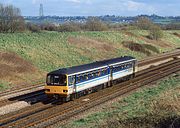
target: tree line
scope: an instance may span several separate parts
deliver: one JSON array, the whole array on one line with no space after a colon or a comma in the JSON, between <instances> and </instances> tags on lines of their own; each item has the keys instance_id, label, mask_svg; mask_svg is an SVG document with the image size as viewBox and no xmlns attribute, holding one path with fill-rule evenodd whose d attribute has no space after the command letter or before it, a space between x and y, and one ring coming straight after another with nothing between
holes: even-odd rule
<instances>
[{"instance_id":1,"label":"tree line","mask_svg":"<svg viewBox=\"0 0 180 128\"><path fill-rule=\"evenodd\" d=\"M0 4L0 32L10 32L23 31L25 26L25 23L23 17L21 16L21 12L19 8L17 8L12 5L6 5Z\"/></svg>"},{"instance_id":2,"label":"tree line","mask_svg":"<svg viewBox=\"0 0 180 128\"><path fill-rule=\"evenodd\" d=\"M82 23L72 22L67 22L63 24L56 25L51 23L36 24L30 23L26 23L21 15L21 13L20 9L15 7L12 5L6 5L0 4L0 32L9 33L19 32L24 31L39 32L43 30L52 31L64 32L83 31L110 31L108 30L115 31L124 30L135 29L148 30L149 32L148 38L156 40L162 38L163 34L162 28L163 29L165 30L170 29L180 29L180 24L176 24L160 25L154 24L152 21L145 17L139 17L134 23L126 24L111 24L103 22L99 19L96 17L89 17L86 22Z\"/></svg>"}]
</instances>

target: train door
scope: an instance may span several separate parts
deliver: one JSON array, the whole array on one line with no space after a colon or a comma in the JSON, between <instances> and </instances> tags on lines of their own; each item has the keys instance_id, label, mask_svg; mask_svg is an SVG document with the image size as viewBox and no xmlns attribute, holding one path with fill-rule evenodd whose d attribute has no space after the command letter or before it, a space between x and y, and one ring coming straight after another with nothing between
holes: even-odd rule
<instances>
[{"instance_id":1,"label":"train door","mask_svg":"<svg viewBox=\"0 0 180 128\"><path fill-rule=\"evenodd\" d=\"M70 79L68 79L69 87L69 94L71 94L75 93L75 76L71 76L67 77Z\"/></svg>"},{"instance_id":2,"label":"train door","mask_svg":"<svg viewBox=\"0 0 180 128\"><path fill-rule=\"evenodd\" d=\"M113 77L113 67L112 66L108 66L108 70L109 78L108 86L111 86L112 85Z\"/></svg>"}]
</instances>

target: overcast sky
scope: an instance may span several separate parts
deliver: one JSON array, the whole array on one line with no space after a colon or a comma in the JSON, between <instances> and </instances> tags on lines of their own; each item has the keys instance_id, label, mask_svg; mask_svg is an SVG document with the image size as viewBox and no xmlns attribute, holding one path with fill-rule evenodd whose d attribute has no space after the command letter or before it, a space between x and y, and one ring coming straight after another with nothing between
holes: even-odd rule
<instances>
[{"instance_id":1,"label":"overcast sky","mask_svg":"<svg viewBox=\"0 0 180 128\"><path fill-rule=\"evenodd\" d=\"M12 4L17 7L21 9L22 15L27 16L38 16L39 14L39 9L40 3L42 3L44 7L44 15L48 15L67 16L90 16L109 15L130 16L138 15L143 14L155 14L163 16L180 16L180 0L0 0L0 3L7 4Z\"/></svg>"}]
</instances>

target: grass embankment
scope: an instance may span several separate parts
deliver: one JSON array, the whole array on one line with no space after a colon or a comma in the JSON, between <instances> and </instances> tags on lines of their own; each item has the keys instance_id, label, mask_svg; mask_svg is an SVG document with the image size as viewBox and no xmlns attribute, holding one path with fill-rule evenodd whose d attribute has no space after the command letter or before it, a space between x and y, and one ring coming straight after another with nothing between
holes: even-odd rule
<instances>
[{"instance_id":1,"label":"grass embankment","mask_svg":"<svg viewBox=\"0 0 180 128\"><path fill-rule=\"evenodd\" d=\"M102 107L105 109L101 111L78 120L64 126L61 127L66 128L80 128L78 127L85 128L83 127L90 128L98 127L103 128L138 128L164 128L175 127L180 126L180 93L179 95L180 87L180 76L175 76L177 77L171 77L158 83L158 86L151 88L146 88L139 90L141 91L136 92L121 100L107 107Z\"/></svg>"},{"instance_id":2,"label":"grass embankment","mask_svg":"<svg viewBox=\"0 0 180 128\"><path fill-rule=\"evenodd\" d=\"M59 68L82 64L104 59L128 55L133 56L139 59L154 54L176 48L176 47L180 47L180 38L172 33L180 33L180 31L164 31L165 37L159 41L154 41L150 40L146 37L148 33L145 31L133 30L135 31L108 32L70 32L64 33L52 32L28 33L0 34L0 52L13 52L19 55L34 65L39 70L36 72L41 72L45 73ZM36 76L32 76L33 72L27 73L26 77L23 78L23 80L32 79L36 79ZM12 84L15 83L11 80L2 79L2 80ZM18 80L22 76L26 76L23 74L17 77ZM16 74L16 71L13 73Z\"/></svg>"}]
</instances>

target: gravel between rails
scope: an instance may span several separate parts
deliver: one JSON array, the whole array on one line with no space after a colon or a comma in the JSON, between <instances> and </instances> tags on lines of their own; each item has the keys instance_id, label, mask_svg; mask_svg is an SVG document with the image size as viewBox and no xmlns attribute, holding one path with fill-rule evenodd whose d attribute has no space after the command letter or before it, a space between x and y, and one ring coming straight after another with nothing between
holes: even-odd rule
<instances>
[{"instance_id":1,"label":"gravel between rails","mask_svg":"<svg viewBox=\"0 0 180 128\"><path fill-rule=\"evenodd\" d=\"M19 96L30 93L41 90L45 89L44 88L44 86L40 86L42 87L35 87L31 89L22 91L19 91L11 94L5 95L0 97L0 101L8 99Z\"/></svg>"},{"instance_id":2,"label":"gravel between rails","mask_svg":"<svg viewBox=\"0 0 180 128\"><path fill-rule=\"evenodd\" d=\"M20 96L12 98L8 100L3 101L5 102L0 102L1 103L0 106L0 116L2 116L2 115L17 111L26 107L31 106L31 104L32 104L42 101L42 99L47 99L47 97L44 92L45 91L35 91L37 92L30 93Z\"/></svg>"},{"instance_id":3,"label":"gravel between rails","mask_svg":"<svg viewBox=\"0 0 180 128\"><path fill-rule=\"evenodd\" d=\"M30 106L30 104L24 101L20 101L13 103L9 105L7 105L0 107L0 116L11 112L17 111L28 106Z\"/></svg>"}]
</instances>

